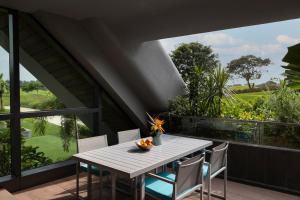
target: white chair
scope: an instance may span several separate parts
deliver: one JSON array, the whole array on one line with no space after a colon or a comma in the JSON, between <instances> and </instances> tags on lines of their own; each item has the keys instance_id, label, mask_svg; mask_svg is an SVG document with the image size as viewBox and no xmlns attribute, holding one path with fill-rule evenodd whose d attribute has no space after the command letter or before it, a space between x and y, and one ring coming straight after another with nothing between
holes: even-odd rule
<instances>
[{"instance_id":1,"label":"white chair","mask_svg":"<svg viewBox=\"0 0 300 200\"><path fill-rule=\"evenodd\" d=\"M118 139L119 143L123 143L131 141L140 139L141 137L140 133L140 129L134 129L130 130L122 131L118 132Z\"/></svg>"},{"instance_id":2,"label":"white chair","mask_svg":"<svg viewBox=\"0 0 300 200\"><path fill-rule=\"evenodd\" d=\"M203 166L203 175L208 184L208 200L210 200L212 195L213 196L226 200L227 196L227 153L229 145L229 144L230 143L226 142L220 145L215 147L210 151L206 150L206 153L210 153L210 157L209 162L205 162ZM221 196L214 194L211 193L211 180L218 175L222 173L223 171L224 173L224 196Z\"/></svg>"},{"instance_id":3,"label":"white chair","mask_svg":"<svg viewBox=\"0 0 300 200\"><path fill-rule=\"evenodd\" d=\"M110 174L108 171L104 171L102 170L97 166L92 165L80 162L80 164L78 161L77 166L77 171L78 169L76 180L77 187L76 194L78 198L79 196L79 175L80 171L84 171L88 173L88 187L87 185L88 191L88 199L91 199L91 192L92 174L98 176L99 176L100 188L100 194L101 196L102 188L102 180L103 176L106 176ZM81 153L94 150L108 146L107 135L98 136L81 139L79 139L78 140L79 136L77 133L77 139L76 138L77 143L77 147L78 153Z\"/></svg>"},{"instance_id":4,"label":"white chair","mask_svg":"<svg viewBox=\"0 0 300 200\"><path fill-rule=\"evenodd\" d=\"M140 129L133 129L131 130L121 131L117 133L118 135L118 140L119 144L123 143L140 139L141 137L140 133ZM134 193L134 189L135 181L136 181L135 179L131 179L129 180L128 178L121 175L118 175L118 182L122 183L124 185L129 186L131 191L128 193L132 194ZM126 192L126 193L128 192L124 191L122 192ZM120 188L117 189L121 190Z\"/></svg>"}]
</instances>

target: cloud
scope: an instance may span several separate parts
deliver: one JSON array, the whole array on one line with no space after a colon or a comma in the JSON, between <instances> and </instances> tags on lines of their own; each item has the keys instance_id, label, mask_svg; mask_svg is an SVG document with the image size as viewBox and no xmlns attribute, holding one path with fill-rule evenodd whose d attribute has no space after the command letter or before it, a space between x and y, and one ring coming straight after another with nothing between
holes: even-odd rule
<instances>
[{"instance_id":1,"label":"cloud","mask_svg":"<svg viewBox=\"0 0 300 200\"><path fill-rule=\"evenodd\" d=\"M225 48L214 48L215 51L221 55L221 54L232 55L251 54L267 55L279 52L282 50L280 44L243 44L243 45Z\"/></svg>"},{"instance_id":2,"label":"cloud","mask_svg":"<svg viewBox=\"0 0 300 200\"><path fill-rule=\"evenodd\" d=\"M205 34L199 34L198 39L201 42L205 43L209 45L235 45L241 43L241 40L240 40L229 35L224 33L209 33Z\"/></svg>"},{"instance_id":3,"label":"cloud","mask_svg":"<svg viewBox=\"0 0 300 200\"><path fill-rule=\"evenodd\" d=\"M295 44L299 42L300 42L300 39L291 37L286 35L278 35L276 38L277 42L281 44L286 44L290 45Z\"/></svg>"}]
</instances>

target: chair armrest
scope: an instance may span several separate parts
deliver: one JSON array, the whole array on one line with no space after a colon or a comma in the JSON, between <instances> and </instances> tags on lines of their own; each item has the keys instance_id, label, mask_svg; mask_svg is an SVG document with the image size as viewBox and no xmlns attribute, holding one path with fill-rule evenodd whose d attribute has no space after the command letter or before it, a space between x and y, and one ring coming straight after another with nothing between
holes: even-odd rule
<instances>
[{"instance_id":1,"label":"chair armrest","mask_svg":"<svg viewBox=\"0 0 300 200\"><path fill-rule=\"evenodd\" d=\"M173 181L168 179L152 173L147 173L146 176L152 177L160 180L168 183L173 185L176 183Z\"/></svg>"},{"instance_id":2,"label":"chair armrest","mask_svg":"<svg viewBox=\"0 0 300 200\"><path fill-rule=\"evenodd\" d=\"M210 154L212 154L212 151L210 150L204 149L204 152Z\"/></svg>"}]
</instances>

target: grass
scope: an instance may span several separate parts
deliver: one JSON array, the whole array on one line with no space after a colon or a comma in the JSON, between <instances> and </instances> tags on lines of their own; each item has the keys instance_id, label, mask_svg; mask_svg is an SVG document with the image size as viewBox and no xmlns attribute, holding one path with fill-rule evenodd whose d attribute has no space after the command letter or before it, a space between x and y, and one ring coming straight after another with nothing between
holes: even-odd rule
<instances>
[{"instance_id":1,"label":"grass","mask_svg":"<svg viewBox=\"0 0 300 200\"><path fill-rule=\"evenodd\" d=\"M22 128L30 129L33 133L31 138L25 140L25 145L30 145L35 147L37 146L39 147L38 151L46 153L45 155L53 160L53 162L57 162L69 159L76 151L75 139L71 141L70 150L69 152L65 152L62 146L62 140L60 136L60 126L54 125L56 124L47 123L45 135L41 136L35 133L34 132L34 119L23 119L21 123ZM28 92L20 91L20 95L21 107L32 108L37 108L41 104L49 99L53 97L53 95L50 91L41 90L37 93L36 91ZM8 93L3 96L4 106L9 106L10 97Z\"/></svg>"},{"instance_id":2,"label":"grass","mask_svg":"<svg viewBox=\"0 0 300 200\"><path fill-rule=\"evenodd\" d=\"M76 154L76 144L75 139L71 141L70 150L69 152L64 151L63 147L62 146L62 140L60 136L60 126L55 125L50 123L47 123L46 128L45 135L41 136L37 135L38 134L33 133L33 137L25 140L25 145L30 145L35 147L38 146L40 152L44 152L47 157L52 158L53 162L57 162L69 159L75 152ZM34 129L34 119L23 119L21 124L23 128L29 129L33 131Z\"/></svg>"},{"instance_id":3,"label":"grass","mask_svg":"<svg viewBox=\"0 0 300 200\"><path fill-rule=\"evenodd\" d=\"M26 92L25 92L21 90L20 93L20 102L22 107L33 108L37 108L37 106L54 96L53 95L51 92L43 90L41 90L37 93L36 91ZM4 106L9 106L10 98L8 93L6 93L3 98Z\"/></svg>"},{"instance_id":4,"label":"grass","mask_svg":"<svg viewBox=\"0 0 300 200\"><path fill-rule=\"evenodd\" d=\"M235 94L234 97L245 101L251 102L256 101L256 99L263 97L267 97L270 96L271 92L269 91L264 91L260 92L255 92L247 93Z\"/></svg>"},{"instance_id":5,"label":"grass","mask_svg":"<svg viewBox=\"0 0 300 200\"><path fill-rule=\"evenodd\" d=\"M40 152L44 152L46 156L53 160L53 162L57 162L66 160L70 158L75 152L76 154L76 146L75 139L72 141L70 147L69 152L64 151L62 145L62 141L60 137L53 135L47 135L43 136L37 136L27 139L26 140L25 145L38 146Z\"/></svg>"},{"instance_id":6,"label":"grass","mask_svg":"<svg viewBox=\"0 0 300 200\"><path fill-rule=\"evenodd\" d=\"M54 125L56 124L47 123L46 127L46 131L45 135L49 135L58 136L59 138L60 134L60 126ZM25 128L29 129L33 131L34 129L34 123L35 119L31 118L29 119L23 119L21 123L21 126ZM33 136L40 136L37 134L33 133Z\"/></svg>"},{"instance_id":7,"label":"grass","mask_svg":"<svg viewBox=\"0 0 300 200\"><path fill-rule=\"evenodd\" d=\"M233 90L241 90L248 89L248 86L244 85L239 85L235 86L231 86L230 89Z\"/></svg>"}]
</instances>

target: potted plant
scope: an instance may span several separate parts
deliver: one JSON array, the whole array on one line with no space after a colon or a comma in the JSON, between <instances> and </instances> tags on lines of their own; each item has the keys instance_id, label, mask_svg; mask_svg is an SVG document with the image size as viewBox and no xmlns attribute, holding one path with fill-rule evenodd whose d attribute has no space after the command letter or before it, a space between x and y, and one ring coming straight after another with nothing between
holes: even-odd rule
<instances>
[{"instance_id":1,"label":"potted plant","mask_svg":"<svg viewBox=\"0 0 300 200\"><path fill-rule=\"evenodd\" d=\"M31 138L32 134L32 131L29 129L23 128L22 126L21 130L21 134L24 138L28 139L26 138Z\"/></svg>"},{"instance_id":2,"label":"potted plant","mask_svg":"<svg viewBox=\"0 0 300 200\"><path fill-rule=\"evenodd\" d=\"M152 141L153 145L157 146L162 144L161 137L161 136L165 131L163 127L164 123L165 123L164 120L160 120L158 116L154 117L154 118L152 117L147 113L148 116L150 121L149 122L150 126L151 124L151 129L150 134L153 139Z\"/></svg>"}]
</instances>

